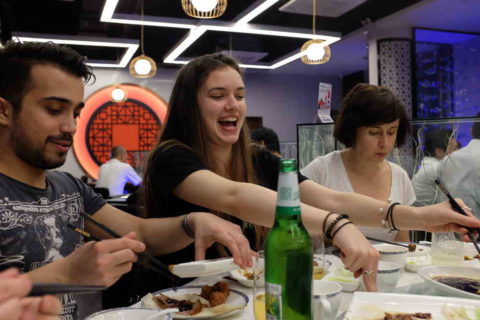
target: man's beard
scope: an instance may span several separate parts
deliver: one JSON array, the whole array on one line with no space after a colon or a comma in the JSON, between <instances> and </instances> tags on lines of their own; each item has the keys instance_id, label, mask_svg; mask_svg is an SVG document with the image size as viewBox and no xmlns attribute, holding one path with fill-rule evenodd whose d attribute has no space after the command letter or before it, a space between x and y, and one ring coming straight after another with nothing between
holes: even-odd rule
<instances>
[{"instance_id":1,"label":"man's beard","mask_svg":"<svg viewBox=\"0 0 480 320\"><path fill-rule=\"evenodd\" d=\"M47 170L57 168L64 164L66 157L66 153L58 151L56 157L47 157L43 148L45 145L38 145L24 133L23 126L18 122L17 122L11 136L11 140L10 142L16 155L21 159L35 168ZM65 134L57 137L49 137L47 140L52 138L72 141L72 136L69 134Z\"/></svg>"}]
</instances>

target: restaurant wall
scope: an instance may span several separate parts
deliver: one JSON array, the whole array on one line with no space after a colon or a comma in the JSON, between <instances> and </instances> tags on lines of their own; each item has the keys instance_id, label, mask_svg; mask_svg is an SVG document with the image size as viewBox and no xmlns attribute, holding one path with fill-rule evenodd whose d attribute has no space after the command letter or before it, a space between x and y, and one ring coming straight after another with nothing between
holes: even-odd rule
<instances>
[{"instance_id":1,"label":"restaurant wall","mask_svg":"<svg viewBox=\"0 0 480 320\"><path fill-rule=\"evenodd\" d=\"M280 141L296 141L296 123L313 123L316 112L316 102L318 98L318 82L324 82L331 83L333 88L332 93L332 106L338 108L341 102L342 85L340 76L336 78L329 78L317 76L286 75L265 71L247 71L245 75L248 109L247 116L263 117L263 125L273 129L278 133ZM151 89L168 102L176 74L178 69L159 69L157 76L152 79L133 79L126 70L101 69L97 68L94 72L96 76L96 81L85 88L85 97L106 86L118 83L134 83ZM84 175L71 149L64 165L59 170L67 171L77 177Z\"/></svg>"}]
</instances>

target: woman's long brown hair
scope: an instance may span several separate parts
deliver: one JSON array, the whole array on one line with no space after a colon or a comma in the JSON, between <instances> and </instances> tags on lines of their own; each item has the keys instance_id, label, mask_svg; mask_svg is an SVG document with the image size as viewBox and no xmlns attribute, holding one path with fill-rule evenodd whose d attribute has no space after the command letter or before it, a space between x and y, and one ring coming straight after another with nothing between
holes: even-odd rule
<instances>
[{"instance_id":1,"label":"woman's long brown hair","mask_svg":"<svg viewBox=\"0 0 480 320\"><path fill-rule=\"evenodd\" d=\"M216 70L224 68L232 68L242 75L240 68L235 60L223 54L209 54L198 58L190 62L182 68L177 77L170 100L166 122L162 129L158 143L152 151L152 155L147 163L143 181L145 188L145 204L146 214L155 210L155 196L151 179L153 154L161 147L163 148L176 145L182 145L195 152L204 165L210 170L231 180L241 182L257 183L252 163L251 144L249 131L245 122L243 123L238 140L232 147L231 161L225 171L215 166L212 157L208 155L206 127L202 120L197 98L197 93L211 73ZM254 225L257 249L261 248L267 232L266 228ZM220 254L226 255L225 247L217 245ZM211 212L223 218L224 213L211 210ZM244 227L248 225L244 223Z\"/></svg>"}]
</instances>

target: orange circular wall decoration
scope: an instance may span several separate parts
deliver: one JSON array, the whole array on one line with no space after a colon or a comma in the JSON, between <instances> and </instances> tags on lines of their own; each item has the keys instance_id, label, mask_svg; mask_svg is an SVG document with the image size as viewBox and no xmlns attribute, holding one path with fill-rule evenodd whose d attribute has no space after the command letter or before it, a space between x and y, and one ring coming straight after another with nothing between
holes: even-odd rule
<instances>
[{"instance_id":1,"label":"orange circular wall decoration","mask_svg":"<svg viewBox=\"0 0 480 320\"><path fill-rule=\"evenodd\" d=\"M133 84L123 84L105 87L95 92L85 100L85 105L77 122L77 132L74 137L73 148L77 159L83 169L90 177L97 179L99 166L110 158L111 148L116 145L123 145L129 154L129 161L132 157L132 154L138 151L148 152L155 146L162 123L164 123L167 111L167 106L164 100L148 89ZM126 92L127 100L122 102L113 102L111 96L112 90L119 87Z\"/></svg>"}]
</instances>

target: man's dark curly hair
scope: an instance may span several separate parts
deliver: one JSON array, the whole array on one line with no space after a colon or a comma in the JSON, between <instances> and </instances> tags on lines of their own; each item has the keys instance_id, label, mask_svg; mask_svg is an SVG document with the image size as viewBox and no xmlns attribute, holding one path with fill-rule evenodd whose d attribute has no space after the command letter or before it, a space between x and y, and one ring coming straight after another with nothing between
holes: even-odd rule
<instances>
[{"instance_id":1,"label":"man's dark curly hair","mask_svg":"<svg viewBox=\"0 0 480 320\"><path fill-rule=\"evenodd\" d=\"M68 47L55 44L51 42L42 43L38 42L30 42L22 43L9 41L4 48L0 48L0 96L10 102L17 113L19 111L23 97L29 89L31 79L30 76L32 67L38 65L51 65L59 68L63 71L77 77L83 78L86 83L92 78L95 78L89 66L85 64L86 58L74 50Z\"/></svg>"}]
</instances>

